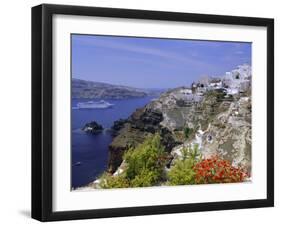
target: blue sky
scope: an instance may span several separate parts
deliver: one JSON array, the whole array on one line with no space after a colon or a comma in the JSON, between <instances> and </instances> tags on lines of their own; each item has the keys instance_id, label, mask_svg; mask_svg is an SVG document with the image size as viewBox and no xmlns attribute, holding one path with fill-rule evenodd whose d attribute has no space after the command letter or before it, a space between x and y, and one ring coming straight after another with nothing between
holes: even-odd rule
<instances>
[{"instance_id":1,"label":"blue sky","mask_svg":"<svg viewBox=\"0 0 281 226\"><path fill-rule=\"evenodd\" d=\"M108 36L82 35L72 35L72 77L87 80L143 88L172 88L187 85L205 75L218 76L222 75L227 71L234 69L237 65L245 63L251 63L251 43L231 42L203 41L148 38L139 38Z\"/></svg>"}]
</instances>

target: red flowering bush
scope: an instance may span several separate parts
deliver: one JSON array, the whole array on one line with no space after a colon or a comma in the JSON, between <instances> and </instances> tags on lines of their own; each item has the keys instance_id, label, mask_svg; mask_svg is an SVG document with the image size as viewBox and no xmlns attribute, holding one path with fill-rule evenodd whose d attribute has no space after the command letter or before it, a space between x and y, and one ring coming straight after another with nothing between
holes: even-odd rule
<instances>
[{"instance_id":1,"label":"red flowering bush","mask_svg":"<svg viewBox=\"0 0 281 226\"><path fill-rule=\"evenodd\" d=\"M241 182L245 180L248 176L247 173L240 168L233 167L229 161L218 158L220 157L215 156L213 157L208 159L204 159L196 164L193 168L195 172L195 182L198 184L222 183L228 183Z\"/></svg>"}]
</instances>

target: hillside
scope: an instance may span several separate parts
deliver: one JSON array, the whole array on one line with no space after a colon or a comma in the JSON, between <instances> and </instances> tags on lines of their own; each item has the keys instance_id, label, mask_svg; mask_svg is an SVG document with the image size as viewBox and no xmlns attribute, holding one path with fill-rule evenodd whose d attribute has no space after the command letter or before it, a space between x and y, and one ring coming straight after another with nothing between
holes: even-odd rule
<instances>
[{"instance_id":1,"label":"hillside","mask_svg":"<svg viewBox=\"0 0 281 226\"><path fill-rule=\"evenodd\" d=\"M160 135L160 141L166 154L165 159L165 172L169 172L174 166L178 159L182 159L186 148L198 148L200 155L203 159L207 159L216 156L223 160L227 160L232 167L238 167L250 177L251 173L251 78L251 67L248 65L242 65L221 77L214 78L210 78L195 82L189 87L179 87L164 93L157 99L151 102L144 107L135 111L128 119L115 123L116 127L115 136L109 148L110 152L108 167L108 171L114 177L121 174L126 171L126 162L124 154L129 151L136 150L152 136L156 134ZM162 175L159 184L165 184L165 176ZM95 181L89 186L98 187Z\"/></svg>"},{"instance_id":2,"label":"hillside","mask_svg":"<svg viewBox=\"0 0 281 226\"><path fill-rule=\"evenodd\" d=\"M147 96L149 93L144 90L139 89L125 86L114 85L110 84L83 80L73 78L72 81L72 98L79 98L100 99L119 99L134 98Z\"/></svg>"}]
</instances>

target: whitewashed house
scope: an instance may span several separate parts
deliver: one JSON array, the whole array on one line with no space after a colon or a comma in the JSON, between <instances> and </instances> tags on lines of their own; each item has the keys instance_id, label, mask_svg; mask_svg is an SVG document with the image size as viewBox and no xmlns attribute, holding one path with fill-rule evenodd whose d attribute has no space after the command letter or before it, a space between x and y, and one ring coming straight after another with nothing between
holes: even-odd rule
<instances>
[{"instance_id":1,"label":"whitewashed house","mask_svg":"<svg viewBox=\"0 0 281 226\"><path fill-rule=\"evenodd\" d=\"M246 92L249 88L251 85L251 66L246 64L238 66L238 68L233 70L230 72L226 72L226 73L223 79L222 84L229 94L235 94L241 92Z\"/></svg>"},{"instance_id":2,"label":"whitewashed house","mask_svg":"<svg viewBox=\"0 0 281 226\"><path fill-rule=\"evenodd\" d=\"M185 88L180 90L181 94L188 95L192 94L192 90L188 88Z\"/></svg>"}]
</instances>

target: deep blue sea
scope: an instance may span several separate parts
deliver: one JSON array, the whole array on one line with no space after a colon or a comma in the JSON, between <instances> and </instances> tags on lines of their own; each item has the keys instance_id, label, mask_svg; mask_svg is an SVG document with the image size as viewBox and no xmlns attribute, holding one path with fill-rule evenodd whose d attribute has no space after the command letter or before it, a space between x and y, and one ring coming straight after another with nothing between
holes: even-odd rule
<instances>
[{"instance_id":1,"label":"deep blue sea","mask_svg":"<svg viewBox=\"0 0 281 226\"><path fill-rule=\"evenodd\" d=\"M108 152L108 147L112 140L112 137L109 131L106 131L106 128L110 128L113 124L113 122L121 118L125 119L131 115L136 109L144 106L156 97L150 96L150 97L126 99L124 100L106 100L106 101L115 105L111 108L103 109L72 109L72 187L77 187L85 185L93 181L107 168ZM105 129L101 134L90 134L86 133L81 130L85 124L93 120L102 125ZM77 102L86 102L90 100L83 99L72 99L72 107L76 107Z\"/></svg>"}]
</instances>

